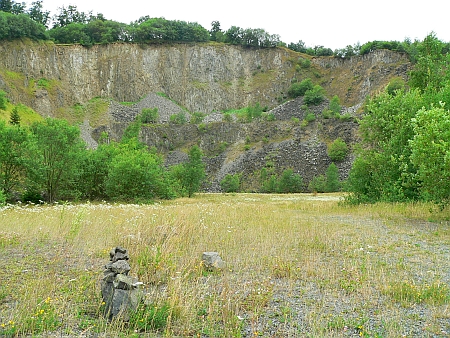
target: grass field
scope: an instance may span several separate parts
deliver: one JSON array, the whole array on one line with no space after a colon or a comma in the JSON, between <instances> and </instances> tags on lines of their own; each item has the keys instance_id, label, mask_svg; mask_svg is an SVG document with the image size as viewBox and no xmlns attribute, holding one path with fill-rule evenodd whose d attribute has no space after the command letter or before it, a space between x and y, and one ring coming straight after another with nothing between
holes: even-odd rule
<instances>
[{"instance_id":1,"label":"grass field","mask_svg":"<svg viewBox=\"0 0 450 338\"><path fill-rule=\"evenodd\" d=\"M345 336L380 337L448 337L450 333L450 239L449 209L441 211L428 204L380 204L364 206L344 206L339 203L339 195L198 194L195 198L160 202L152 205L64 204L49 206L16 206L0 209L0 336L59 337L338 337ZM129 250L131 273L145 283L146 301L129 323L103 319L99 282L111 248L120 245ZM226 268L219 272L206 272L200 262L204 251L217 251L226 263Z\"/></svg>"}]
</instances>

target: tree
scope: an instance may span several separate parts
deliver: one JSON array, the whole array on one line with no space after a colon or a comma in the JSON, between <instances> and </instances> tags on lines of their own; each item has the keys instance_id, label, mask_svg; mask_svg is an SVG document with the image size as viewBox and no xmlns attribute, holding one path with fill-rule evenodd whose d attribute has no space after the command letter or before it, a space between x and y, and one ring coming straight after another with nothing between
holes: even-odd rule
<instances>
[{"instance_id":1,"label":"tree","mask_svg":"<svg viewBox=\"0 0 450 338\"><path fill-rule=\"evenodd\" d=\"M31 157L30 136L26 129L21 128L17 126L7 126L4 122L0 122L0 189L7 198L9 198L13 192L19 190L24 183L29 162L29 158Z\"/></svg>"},{"instance_id":2,"label":"tree","mask_svg":"<svg viewBox=\"0 0 450 338\"><path fill-rule=\"evenodd\" d=\"M198 191L205 177L205 166L202 160L203 155L201 149L195 145L190 149L189 154L189 160L186 162L177 166L172 167L172 176L178 183L180 187L181 191L181 195L186 195L191 198L194 194L194 193Z\"/></svg>"},{"instance_id":3,"label":"tree","mask_svg":"<svg viewBox=\"0 0 450 338\"><path fill-rule=\"evenodd\" d=\"M279 193L297 193L302 191L303 187L303 181L302 177L298 174L295 174L292 169L287 169L282 172L282 173L277 183L277 187L276 191Z\"/></svg>"},{"instance_id":4,"label":"tree","mask_svg":"<svg viewBox=\"0 0 450 338\"><path fill-rule=\"evenodd\" d=\"M27 12L27 13L31 19L38 23L43 25L48 28L48 22L50 18L50 12L48 11L43 11L42 0L36 1L31 3L31 7Z\"/></svg>"},{"instance_id":5,"label":"tree","mask_svg":"<svg viewBox=\"0 0 450 338\"><path fill-rule=\"evenodd\" d=\"M340 190L341 186L339 179L339 172L337 166L333 163L332 162L328 168L327 167L326 174L326 192L336 192Z\"/></svg>"},{"instance_id":6,"label":"tree","mask_svg":"<svg viewBox=\"0 0 450 338\"><path fill-rule=\"evenodd\" d=\"M13 7L14 1L10 0L0 0L0 11L11 13Z\"/></svg>"},{"instance_id":7,"label":"tree","mask_svg":"<svg viewBox=\"0 0 450 338\"><path fill-rule=\"evenodd\" d=\"M226 193L229 193L238 192L240 187L240 181L241 175L239 174L233 174L235 175L230 174L226 174L225 176L220 182L221 189Z\"/></svg>"},{"instance_id":8,"label":"tree","mask_svg":"<svg viewBox=\"0 0 450 338\"><path fill-rule=\"evenodd\" d=\"M328 155L331 159L333 161L339 162L343 161L346 157L348 153L348 147L346 143L340 138L338 138L330 144L328 148Z\"/></svg>"},{"instance_id":9,"label":"tree","mask_svg":"<svg viewBox=\"0 0 450 338\"><path fill-rule=\"evenodd\" d=\"M308 105L317 105L319 104L325 99L324 94L324 89L320 85L316 85L311 89L306 91L304 95L304 103Z\"/></svg>"},{"instance_id":10,"label":"tree","mask_svg":"<svg viewBox=\"0 0 450 338\"><path fill-rule=\"evenodd\" d=\"M220 27L220 22L218 21L213 21L211 24L212 27L209 33L210 33L210 37L211 41L223 42L224 38L224 34Z\"/></svg>"},{"instance_id":11,"label":"tree","mask_svg":"<svg viewBox=\"0 0 450 338\"><path fill-rule=\"evenodd\" d=\"M300 96L304 96L307 91L313 89L314 86L311 79L310 78L306 78L299 83L295 83L291 85L291 86L288 90L288 96L291 98L295 98Z\"/></svg>"},{"instance_id":12,"label":"tree","mask_svg":"<svg viewBox=\"0 0 450 338\"><path fill-rule=\"evenodd\" d=\"M338 96L336 95L334 95L332 99L331 99L329 104L329 108L335 116L336 115L340 115L341 109L340 100Z\"/></svg>"},{"instance_id":13,"label":"tree","mask_svg":"<svg viewBox=\"0 0 450 338\"><path fill-rule=\"evenodd\" d=\"M120 145L119 152L111 160L105 184L106 194L114 200L133 201L140 201L147 202L159 197L168 198L172 195L169 184L167 183L165 172L163 165L162 158L155 153L148 151L148 149L137 145L130 141L129 143Z\"/></svg>"},{"instance_id":14,"label":"tree","mask_svg":"<svg viewBox=\"0 0 450 338\"><path fill-rule=\"evenodd\" d=\"M20 118L17 107L18 106L14 107L10 115L10 119L9 123L13 125L20 125Z\"/></svg>"},{"instance_id":15,"label":"tree","mask_svg":"<svg viewBox=\"0 0 450 338\"><path fill-rule=\"evenodd\" d=\"M421 109L413 120L414 137L410 140L411 150L411 161L418 169L418 177L421 183L420 188L421 196L426 200L431 200L443 205L450 203L450 112L444 108L444 103L439 107L433 107L430 109Z\"/></svg>"},{"instance_id":16,"label":"tree","mask_svg":"<svg viewBox=\"0 0 450 338\"><path fill-rule=\"evenodd\" d=\"M443 53L444 44L438 39L434 33L430 33L419 46L419 55L417 63L410 75L409 85L413 88L418 88L421 92L428 91L435 91L441 89L450 79L449 65L450 61L450 55L447 53Z\"/></svg>"},{"instance_id":17,"label":"tree","mask_svg":"<svg viewBox=\"0 0 450 338\"><path fill-rule=\"evenodd\" d=\"M80 170L79 163L80 153L85 150L84 144L80 137L80 132L78 127L70 126L67 121L49 118L42 122L34 123L31 127L32 132L36 146L36 152L34 160L34 165L30 178L36 182L46 193L46 200L51 203L57 200L61 196L64 191L68 191L75 181Z\"/></svg>"}]
</instances>

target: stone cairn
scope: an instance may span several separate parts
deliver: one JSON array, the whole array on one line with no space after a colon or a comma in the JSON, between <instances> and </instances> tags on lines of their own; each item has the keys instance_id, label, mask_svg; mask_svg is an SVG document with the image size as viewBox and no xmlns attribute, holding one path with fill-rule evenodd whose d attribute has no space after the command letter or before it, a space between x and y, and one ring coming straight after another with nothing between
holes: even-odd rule
<instances>
[{"instance_id":1,"label":"stone cairn","mask_svg":"<svg viewBox=\"0 0 450 338\"><path fill-rule=\"evenodd\" d=\"M106 264L103 278L101 282L101 291L103 300L105 304L105 314L109 319L120 318L128 322L130 313L136 310L142 298L143 293L140 289L140 287L143 283L140 282L135 278L128 276L128 274L131 268L128 262L129 257L126 249L119 247L115 247L110 252L110 262Z\"/></svg>"}]
</instances>

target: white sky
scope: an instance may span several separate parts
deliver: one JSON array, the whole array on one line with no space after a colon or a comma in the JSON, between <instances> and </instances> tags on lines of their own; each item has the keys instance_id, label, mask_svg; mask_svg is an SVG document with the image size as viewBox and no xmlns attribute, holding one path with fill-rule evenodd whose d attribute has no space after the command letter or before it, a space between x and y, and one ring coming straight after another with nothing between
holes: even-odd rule
<instances>
[{"instance_id":1,"label":"white sky","mask_svg":"<svg viewBox=\"0 0 450 338\"><path fill-rule=\"evenodd\" d=\"M124 1L114 0L43 0L44 9L50 11L52 15L59 13L58 7L76 5L79 11L88 12L92 10L93 14L102 13L107 19L125 23L129 23L147 15L151 17L163 17L169 20L178 20L198 23L210 31L212 21L219 21L224 32L233 25L243 28L263 28L267 33L280 35L282 41L288 43L303 40L308 47L319 45L335 50L350 45L376 40L393 40L402 41L406 38L423 40L428 33L435 32L438 38L446 42L450 42L450 30L446 0L430 0L423 2L411 0L381 0L375 1L353 0L332 0L310 1L294 0L285 1L227 0L221 1L199 0L128 0ZM31 4L32 0L27 1L27 5Z\"/></svg>"}]
</instances>

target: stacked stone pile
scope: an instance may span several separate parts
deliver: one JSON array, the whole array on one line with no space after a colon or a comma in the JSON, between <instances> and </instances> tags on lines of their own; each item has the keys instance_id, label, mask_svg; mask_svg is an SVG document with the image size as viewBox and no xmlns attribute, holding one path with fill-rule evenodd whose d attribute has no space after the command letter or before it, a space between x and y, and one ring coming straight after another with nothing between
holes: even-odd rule
<instances>
[{"instance_id":1,"label":"stacked stone pile","mask_svg":"<svg viewBox=\"0 0 450 338\"><path fill-rule=\"evenodd\" d=\"M101 282L101 287L102 297L105 304L105 315L110 319L118 316L124 320L129 320L130 312L136 310L139 303L142 298L142 292L139 287L142 284L135 278L128 276L128 274L131 268L128 262L129 257L126 249L119 247L115 247L110 252L110 262L106 264L103 278Z\"/></svg>"}]
</instances>

